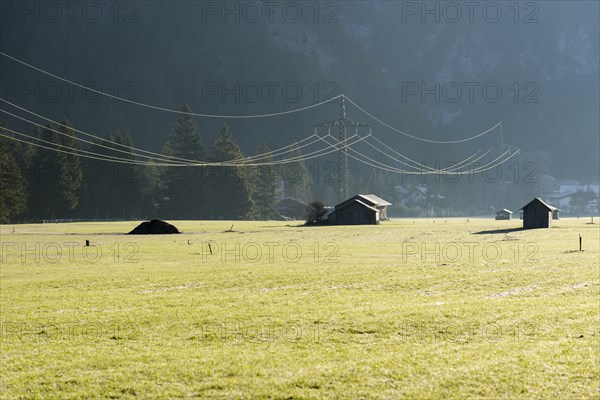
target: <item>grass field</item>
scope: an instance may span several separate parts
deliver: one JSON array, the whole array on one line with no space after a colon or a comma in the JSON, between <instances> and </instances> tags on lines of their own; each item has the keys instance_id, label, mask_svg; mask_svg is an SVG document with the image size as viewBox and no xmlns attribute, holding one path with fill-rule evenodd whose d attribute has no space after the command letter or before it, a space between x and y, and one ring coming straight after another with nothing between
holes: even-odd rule
<instances>
[{"instance_id":1,"label":"grass field","mask_svg":"<svg viewBox=\"0 0 600 400\"><path fill-rule=\"evenodd\" d=\"M20 225L0 227L2 245L1 284L1 396L6 399L21 398L378 398L445 399L482 398L587 399L600 398L600 224L590 224L589 218L555 220L552 229L518 230L522 221L496 221L489 219L403 219L372 226L334 227L304 227L284 222L169 221L185 232L180 235L142 236L123 235L138 224L133 222ZM578 252L580 234L584 251Z\"/></svg>"}]
</instances>

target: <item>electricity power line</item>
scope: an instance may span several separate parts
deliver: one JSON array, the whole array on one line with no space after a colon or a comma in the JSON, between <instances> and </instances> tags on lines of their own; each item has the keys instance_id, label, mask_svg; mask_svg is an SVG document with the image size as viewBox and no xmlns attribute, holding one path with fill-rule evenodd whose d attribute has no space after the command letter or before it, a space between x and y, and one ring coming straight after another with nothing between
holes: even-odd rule
<instances>
[{"instance_id":1,"label":"electricity power line","mask_svg":"<svg viewBox=\"0 0 600 400\"><path fill-rule=\"evenodd\" d=\"M196 116L198 117L228 119L245 119L275 117L300 112L333 102L339 99L346 99L362 112L379 123L395 132L416 140L436 144L453 144L462 143L476 139L485 135L497 128L501 123L497 124L483 132L467 138L454 140L449 140L443 141L423 138L403 131L394 127L371 114L351 99L343 94L338 95L330 99L311 105L287 111L263 114L247 115L222 115L210 114L187 112L153 105L124 98L89 87L52 73L17 58L6 53L0 51L0 55L20 64L51 77L91 92L117 100L147 108L171 113Z\"/></svg>"}]
</instances>

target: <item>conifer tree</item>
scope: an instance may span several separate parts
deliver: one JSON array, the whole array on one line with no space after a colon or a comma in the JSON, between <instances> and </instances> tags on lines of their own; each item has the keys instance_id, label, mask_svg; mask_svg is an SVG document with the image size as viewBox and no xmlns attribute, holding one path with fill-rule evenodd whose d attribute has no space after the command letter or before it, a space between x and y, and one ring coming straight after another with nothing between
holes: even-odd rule
<instances>
[{"instance_id":1,"label":"conifer tree","mask_svg":"<svg viewBox=\"0 0 600 400\"><path fill-rule=\"evenodd\" d=\"M281 167L281 172L284 185L284 193L285 197L290 197L299 199L305 201L311 200L313 184L312 178L307 168L305 162L300 158L303 156L302 152L297 143L295 143L290 154L289 158L298 158L299 160L291 163L285 164Z\"/></svg>"},{"instance_id":2,"label":"conifer tree","mask_svg":"<svg viewBox=\"0 0 600 400\"><path fill-rule=\"evenodd\" d=\"M21 214L25 211L27 202L26 183L17 159L17 152L20 146L17 146L15 142L5 138L0 138L0 223L8 223L12 218ZM0 122L0 132L6 135L10 135L7 131L3 130L4 125Z\"/></svg>"},{"instance_id":3,"label":"conifer tree","mask_svg":"<svg viewBox=\"0 0 600 400\"><path fill-rule=\"evenodd\" d=\"M255 167L251 182L252 192L252 197L255 203L255 218L265 220L274 218L275 214L275 196L276 188L274 167L270 165ZM262 155L267 154L272 151L267 144L263 143L259 146L256 155ZM258 161L260 163L269 163L273 161L273 157L269 156Z\"/></svg>"},{"instance_id":4,"label":"conifer tree","mask_svg":"<svg viewBox=\"0 0 600 400\"><path fill-rule=\"evenodd\" d=\"M230 166L213 166L211 170L209 177L211 184L211 201L213 217L225 219L243 219L252 217L254 210L254 204L251 195L247 172L244 167ZM236 143L226 124L221 129L221 130L214 143L212 149L212 161L217 162L222 162L238 160L244 157L239 147Z\"/></svg>"},{"instance_id":5,"label":"conifer tree","mask_svg":"<svg viewBox=\"0 0 600 400\"><path fill-rule=\"evenodd\" d=\"M79 202L79 194L78 190L83 181L80 159L79 155L73 154L61 153L57 153L57 163L59 175L59 189L60 201L57 208L58 213L68 217L72 210L76 209ZM64 117L61 121L61 126L55 128L62 133L59 138L59 142L64 146L74 149L79 148L72 123Z\"/></svg>"},{"instance_id":6,"label":"conifer tree","mask_svg":"<svg viewBox=\"0 0 600 400\"><path fill-rule=\"evenodd\" d=\"M128 218L137 216L140 204L140 185L137 165L133 164L109 161L104 161L84 159L82 162L86 173L84 185L82 189L82 215L98 218ZM108 133L104 140L99 140L94 141L102 146L90 146L90 150L100 154L117 157L130 161L136 161L130 136L123 136L118 129Z\"/></svg>"},{"instance_id":7,"label":"conifer tree","mask_svg":"<svg viewBox=\"0 0 600 400\"><path fill-rule=\"evenodd\" d=\"M113 191L118 202L115 208L113 215L125 218L135 216L139 212L140 198L141 195L138 166L134 164L124 163L115 163L116 171L113 184ZM133 149L132 138L128 135L122 136L118 130L114 133L114 140L120 150L126 150L128 153L118 152L113 152L120 157L134 162L136 159Z\"/></svg>"},{"instance_id":8,"label":"conifer tree","mask_svg":"<svg viewBox=\"0 0 600 400\"><path fill-rule=\"evenodd\" d=\"M206 187L202 179L201 167L166 167L161 177L163 184L163 192L161 204L162 212L172 218L201 218L205 216L203 212L207 198ZM205 154L205 149L198 131L198 127L191 109L187 104L181 108L184 113L177 116L175 124L163 149L164 155L186 159L200 162L204 160Z\"/></svg>"},{"instance_id":9,"label":"conifer tree","mask_svg":"<svg viewBox=\"0 0 600 400\"><path fill-rule=\"evenodd\" d=\"M44 149L38 149L32 159L32 167L36 182L30 186L32 190L31 196L32 212L37 218L65 218L70 216L77 207L79 202L79 189L83 181L83 177L79 155L66 152L70 149L78 150L78 143L71 122L64 117L59 125L51 123L40 135L43 140L62 145L67 148L54 147L59 151Z\"/></svg>"}]
</instances>

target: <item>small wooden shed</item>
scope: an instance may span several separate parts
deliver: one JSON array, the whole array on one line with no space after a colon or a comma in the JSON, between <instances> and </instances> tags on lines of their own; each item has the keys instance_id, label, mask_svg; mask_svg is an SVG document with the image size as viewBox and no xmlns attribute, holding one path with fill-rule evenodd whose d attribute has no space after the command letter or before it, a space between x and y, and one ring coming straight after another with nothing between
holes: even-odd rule
<instances>
[{"instance_id":1,"label":"small wooden shed","mask_svg":"<svg viewBox=\"0 0 600 400\"><path fill-rule=\"evenodd\" d=\"M496 220L511 220L512 215L512 211L511 211L507 209L502 209L496 213Z\"/></svg>"},{"instance_id":2,"label":"small wooden shed","mask_svg":"<svg viewBox=\"0 0 600 400\"><path fill-rule=\"evenodd\" d=\"M560 218L560 211L562 211L558 208L554 208L554 210L552 212L552 219L555 220L559 220Z\"/></svg>"},{"instance_id":3,"label":"small wooden shed","mask_svg":"<svg viewBox=\"0 0 600 400\"><path fill-rule=\"evenodd\" d=\"M520 209L523 210L523 229L547 228L551 227L552 214L555 208L547 204L541 198L535 198Z\"/></svg>"},{"instance_id":4,"label":"small wooden shed","mask_svg":"<svg viewBox=\"0 0 600 400\"><path fill-rule=\"evenodd\" d=\"M375 224L379 223L379 210L376 208L364 202L357 198L351 198L335 206L335 210L327 217L330 223L338 225L354 225Z\"/></svg>"}]
</instances>

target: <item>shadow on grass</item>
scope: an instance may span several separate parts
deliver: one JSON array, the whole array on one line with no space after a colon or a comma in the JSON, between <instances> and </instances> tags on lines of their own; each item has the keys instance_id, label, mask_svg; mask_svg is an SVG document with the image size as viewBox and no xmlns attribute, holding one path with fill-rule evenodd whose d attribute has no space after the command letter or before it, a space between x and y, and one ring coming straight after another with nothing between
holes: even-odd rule
<instances>
[{"instance_id":1,"label":"shadow on grass","mask_svg":"<svg viewBox=\"0 0 600 400\"><path fill-rule=\"evenodd\" d=\"M518 228L502 229L488 230L476 232L473 232L473 234L507 234L520 231L525 230L524 228L520 227Z\"/></svg>"}]
</instances>

